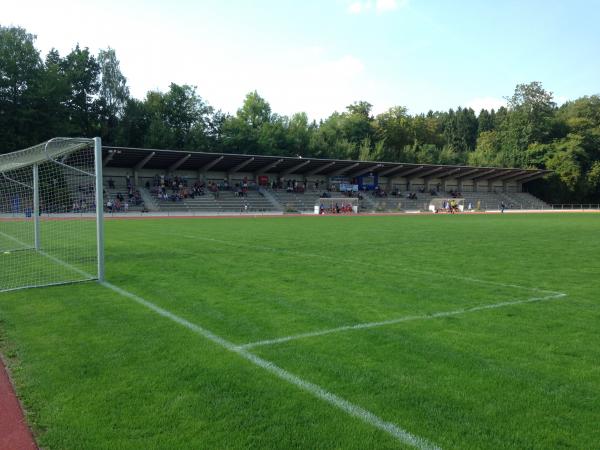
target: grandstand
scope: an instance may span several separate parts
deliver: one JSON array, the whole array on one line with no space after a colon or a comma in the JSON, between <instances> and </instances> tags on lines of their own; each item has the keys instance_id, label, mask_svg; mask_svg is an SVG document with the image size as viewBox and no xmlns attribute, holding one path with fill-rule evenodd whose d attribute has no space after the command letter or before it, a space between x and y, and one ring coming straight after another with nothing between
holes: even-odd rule
<instances>
[{"instance_id":1,"label":"grandstand","mask_svg":"<svg viewBox=\"0 0 600 450\"><path fill-rule=\"evenodd\" d=\"M433 197L450 197L459 193L466 204L480 210L497 210L502 202L509 209L549 209L549 205L526 192L528 182L545 176L551 172L546 170L417 164L235 154L227 154L132 148L104 147L103 160L105 180L111 179L115 187L106 189L108 199L127 189L126 179L129 178L144 201L144 206L131 206L129 211L141 211L145 206L147 210L171 214L220 214L243 213L261 214L314 213L314 206L324 192L337 197L342 186L351 185L360 192L359 212L407 212L426 211ZM170 186L173 179L186 191L181 195ZM192 196L193 185L199 187ZM164 184L164 195L159 195Z\"/></svg>"}]
</instances>

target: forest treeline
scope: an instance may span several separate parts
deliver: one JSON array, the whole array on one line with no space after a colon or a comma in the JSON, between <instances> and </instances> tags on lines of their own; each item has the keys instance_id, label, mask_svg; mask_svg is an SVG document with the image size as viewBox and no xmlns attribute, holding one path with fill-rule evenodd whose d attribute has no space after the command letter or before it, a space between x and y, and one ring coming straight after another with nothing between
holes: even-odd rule
<instances>
[{"instance_id":1,"label":"forest treeline","mask_svg":"<svg viewBox=\"0 0 600 450\"><path fill-rule=\"evenodd\" d=\"M21 149L55 136L101 136L106 145L201 151L408 162L552 169L555 175L531 184L535 193L552 202L600 201L600 95L589 95L557 106L552 95L538 82L517 85L514 92L506 98L508 106L490 111L459 107L448 111L431 111L426 114L410 114L405 106L397 106L377 115L372 114L372 105L365 101L356 102L320 121L312 121L302 112L287 116L273 112L268 102L256 92L249 93L235 115L226 114L206 103L194 86L171 84L167 92L151 91L141 100L131 96L114 49L101 50L97 56L77 44L69 54L61 55L54 49L44 56L35 46L35 36L20 27L0 27L0 153Z\"/></svg>"}]
</instances>

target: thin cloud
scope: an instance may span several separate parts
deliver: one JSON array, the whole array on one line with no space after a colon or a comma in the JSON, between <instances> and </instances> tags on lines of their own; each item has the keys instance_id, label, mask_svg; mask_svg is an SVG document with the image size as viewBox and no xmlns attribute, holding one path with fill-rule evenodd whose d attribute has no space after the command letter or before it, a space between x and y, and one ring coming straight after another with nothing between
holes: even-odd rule
<instances>
[{"instance_id":1,"label":"thin cloud","mask_svg":"<svg viewBox=\"0 0 600 450\"><path fill-rule=\"evenodd\" d=\"M359 14L374 11L378 14L394 11L408 6L409 0L358 0L350 3L347 9L350 14Z\"/></svg>"},{"instance_id":2,"label":"thin cloud","mask_svg":"<svg viewBox=\"0 0 600 450\"><path fill-rule=\"evenodd\" d=\"M363 8L363 3L359 1L358 1L351 3L348 7L348 12L352 14L359 14L363 12L364 6Z\"/></svg>"},{"instance_id":3,"label":"thin cloud","mask_svg":"<svg viewBox=\"0 0 600 450\"><path fill-rule=\"evenodd\" d=\"M375 8L378 13L382 13L384 12L397 10L399 6L397 1L395 0L377 0L376 3Z\"/></svg>"}]
</instances>

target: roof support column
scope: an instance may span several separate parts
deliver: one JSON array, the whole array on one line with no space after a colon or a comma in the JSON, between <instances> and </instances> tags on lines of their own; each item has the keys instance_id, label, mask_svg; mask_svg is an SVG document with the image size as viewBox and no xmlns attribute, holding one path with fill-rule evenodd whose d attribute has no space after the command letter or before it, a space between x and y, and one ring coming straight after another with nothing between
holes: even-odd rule
<instances>
[{"instance_id":1,"label":"roof support column","mask_svg":"<svg viewBox=\"0 0 600 450\"><path fill-rule=\"evenodd\" d=\"M209 170L220 162L224 159L224 156L220 156L216 158L198 169L198 179L204 181L206 181L206 175Z\"/></svg>"}]
</instances>

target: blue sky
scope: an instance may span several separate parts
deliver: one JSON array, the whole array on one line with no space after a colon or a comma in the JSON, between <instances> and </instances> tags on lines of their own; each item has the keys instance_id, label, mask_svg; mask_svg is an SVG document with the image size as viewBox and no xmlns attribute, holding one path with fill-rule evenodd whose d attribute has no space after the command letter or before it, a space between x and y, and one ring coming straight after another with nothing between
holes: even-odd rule
<instances>
[{"instance_id":1,"label":"blue sky","mask_svg":"<svg viewBox=\"0 0 600 450\"><path fill-rule=\"evenodd\" d=\"M396 105L406 106L413 113L467 106L476 108L499 106L519 82L541 81L559 102L600 92L600 1L467 1L453 2L438 0L242 0L127 1L9 0L2 8L1 25L21 25L38 36L38 47L45 53L54 45L64 54L77 42L95 51L110 46L115 48L134 96L141 97L150 89L166 90L170 82L185 83L197 86L199 94L215 107L234 114L247 92L256 90L269 101L274 111L283 114L305 111L312 118L323 118L355 101L365 100L373 104L376 114Z\"/></svg>"}]
</instances>

